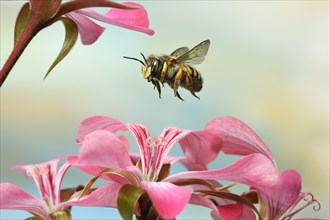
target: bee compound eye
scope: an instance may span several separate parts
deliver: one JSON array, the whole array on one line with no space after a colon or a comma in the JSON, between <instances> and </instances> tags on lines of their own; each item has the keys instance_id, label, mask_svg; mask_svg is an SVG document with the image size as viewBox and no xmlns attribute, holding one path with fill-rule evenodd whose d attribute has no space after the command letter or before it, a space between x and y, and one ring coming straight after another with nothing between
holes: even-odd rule
<instances>
[{"instance_id":1,"label":"bee compound eye","mask_svg":"<svg viewBox=\"0 0 330 220\"><path fill-rule=\"evenodd\" d=\"M151 72L154 73L155 73L156 70L158 65L158 61L156 60L155 60L152 65Z\"/></svg>"}]
</instances>

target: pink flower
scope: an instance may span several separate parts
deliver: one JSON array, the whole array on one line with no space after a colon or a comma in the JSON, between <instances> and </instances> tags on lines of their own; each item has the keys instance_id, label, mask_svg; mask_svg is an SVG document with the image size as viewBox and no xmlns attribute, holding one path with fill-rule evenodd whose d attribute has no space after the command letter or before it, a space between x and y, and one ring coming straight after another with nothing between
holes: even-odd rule
<instances>
[{"instance_id":1,"label":"pink flower","mask_svg":"<svg viewBox=\"0 0 330 220\"><path fill-rule=\"evenodd\" d=\"M57 157L56 159L43 163L33 165L17 166L12 168L22 172L34 180L40 194L40 199L36 198L19 187L10 183L0 183L0 209L25 210L37 217L44 219L54 219L54 216L66 216L62 219L69 219L66 217L70 217L70 207L74 205L79 206L102 206L115 207L116 203L109 198L116 197L116 193L121 185L117 184L108 184L99 188L92 193L83 197L78 201L78 193L75 193L75 189L70 190L66 190L61 193L61 183L64 175L70 166L67 162L57 172L56 169L58 163L63 157ZM105 194L109 196L104 197Z\"/></svg>"},{"instance_id":2,"label":"pink flower","mask_svg":"<svg viewBox=\"0 0 330 220\"><path fill-rule=\"evenodd\" d=\"M149 24L148 15L146 11L142 5L132 2L125 2L121 4L129 7L138 8L137 10L126 10L115 8L110 9L105 15L101 14L91 9L83 9L72 12L64 15L73 20L77 24L82 43L86 45L92 44L98 39L105 29L88 18L91 18L107 23L124 28L145 33L149 35L153 35L154 31L149 28Z\"/></svg>"},{"instance_id":3,"label":"pink flower","mask_svg":"<svg viewBox=\"0 0 330 220\"><path fill-rule=\"evenodd\" d=\"M15 25L14 48L11 54L8 58L0 72L0 86L3 84L13 67L29 43L39 31L59 21L63 22L65 29L65 37L63 45L59 54L46 73L45 79L55 66L64 59L71 50L75 44L79 34L83 44L89 45L95 42L103 32L104 28L92 21L91 18L120 27L153 35L154 31L149 28L149 24L148 15L143 6L132 2L126 2L122 4L109 0L72 0L63 2L60 0L29 0L29 2L24 4L19 13ZM91 9L93 7L107 7L113 8L103 15Z\"/></svg>"},{"instance_id":4,"label":"pink flower","mask_svg":"<svg viewBox=\"0 0 330 220\"><path fill-rule=\"evenodd\" d=\"M217 180L227 180L245 184L255 187L262 183L266 184L273 181L277 178L277 170L272 161L267 157L259 153L250 154L224 168L215 170L190 171L175 174L169 176L166 167L168 167L181 158L174 160L167 156L169 152L175 143L179 142L185 153L185 161L191 161L197 164L205 164L215 159L221 147L221 139L213 133L212 129L199 130L195 131L191 130L185 130L173 127L165 128L161 134L157 137L151 136L145 125L125 123L115 119L101 116L95 116L87 119L83 121L78 132L81 139L80 146L80 151L78 156L69 156L68 162L78 167L85 172L104 178L123 185L128 184L133 185L145 191L148 195L154 208L161 217L167 219L175 218L184 208L191 198L193 192L193 188L179 187L182 185L197 185L201 183L191 182L186 181L195 179L212 181ZM134 162L137 158L133 160L128 151L129 147L128 142L121 136L116 136L116 131L129 130L135 138L138 144L140 151L140 162ZM101 172L106 168L111 168L111 171ZM198 151L198 156L192 153ZM206 159L201 157L206 154Z\"/></svg>"}]
</instances>

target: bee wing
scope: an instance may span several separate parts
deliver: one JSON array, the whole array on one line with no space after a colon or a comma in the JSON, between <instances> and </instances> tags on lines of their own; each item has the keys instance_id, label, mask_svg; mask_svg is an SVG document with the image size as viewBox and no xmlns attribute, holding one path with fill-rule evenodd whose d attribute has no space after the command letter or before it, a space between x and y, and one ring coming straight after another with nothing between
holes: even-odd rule
<instances>
[{"instance_id":1,"label":"bee wing","mask_svg":"<svg viewBox=\"0 0 330 220\"><path fill-rule=\"evenodd\" d=\"M197 45L193 48L180 56L177 58L178 62L181 62L190 65L199 64L204 60L209 48L210 44L210 40L206 40Z\"/></svg>"},{"instance_id":2,"label":"bee wing","mask_svg":"<svg viewBox=\"0 0 330 220\"><path fill-rule=\"evenodd\" d=\"M171 56L179 57L188 52L189 50L189 48L187 47L181 47L175 50L175 51L171 53Z\"/></svg>"}]
</instances>

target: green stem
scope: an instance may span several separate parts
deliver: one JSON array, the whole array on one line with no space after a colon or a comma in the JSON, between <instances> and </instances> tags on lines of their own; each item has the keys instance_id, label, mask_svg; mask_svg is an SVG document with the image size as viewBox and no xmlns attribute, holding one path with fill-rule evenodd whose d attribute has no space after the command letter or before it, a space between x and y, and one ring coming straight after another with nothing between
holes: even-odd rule
<instances>
[{"instance_id":1,"label":"green stem","mask_svg":"<svg viewBox=\"0 0 330 220\"><path fill-rule=\"evenodd\" d=\"M17 43L14 47L11 53L0 72L0 88L4 82L15 64L27 46L34 36L38 33L41 28L40 29L40 24L36 22L35 23L33 19L30 19L26 27L20 37Z\"/></svg>"}]
</instances>

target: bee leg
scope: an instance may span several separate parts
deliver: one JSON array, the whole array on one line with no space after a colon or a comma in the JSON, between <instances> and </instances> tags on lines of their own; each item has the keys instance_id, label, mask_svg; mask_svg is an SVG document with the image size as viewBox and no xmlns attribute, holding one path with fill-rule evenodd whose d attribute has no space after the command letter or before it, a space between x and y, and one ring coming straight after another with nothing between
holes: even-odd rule
<instances>
[{"instance_id":1,"label":"bee leg","mask_svg":"<svg viewBox=\"0 0 330 220\"><path fill-rule=\"evenodd\" d=\"M158 81L156 81L156 87L159 94L159 98L161 98L161 89L160 85Z\"/></svg>"},{"instance_id":2,"label":"bee leg","mask_svg":"<svg viewBox=\"0 0 330 220\"><path fill-rule=\"evenodd\" d=\"M180 95L177 90L175 96L177 96L180 100L184 101L184 100Z\"/></svg>"},{"instance_id":3,"label":"bee leg","mask_svg":"<svg viewBox=\"0 0 330 220\"><path fill-rule=\"evenodd\" d=\"M154 84L154 90L156 87L159 94L159 98L161 98L161 88L159 82L155 80L152 80L153 86Z\"/></svg>"},{"instance_id":4,"label":"bee leg","mask_svg":"<svg viewBox=\"0 0 330 220\"><path fill-rule=\"evenodd\" d=\"M183 101L184 101L178 92L179 84L180 86L180 81L181 79L180 78L176 78L172 87L174 91L174 95Z\"/></svg>"},{"instance_id":5,"label":"bee leg","mask_svg":"<svg viewBox=\"0 0 330 220\"><path fill-rule=\"evenodd\" d=\"M174 92L174 96L179 98L180 100L184 101L184 100L180 95L178 91L178 85L174 84L172 85L171 86Z\"/></svg>"},{"instance_id":6,"label":"bee leg","mask_svg":"<svg viewBox=\"0 0 330 220\"><path fill-rule=\"evenodd\" d=\"M199 99L201 99L192 91L190 91L193 96Z\"/></svg>"}]
</instances>

